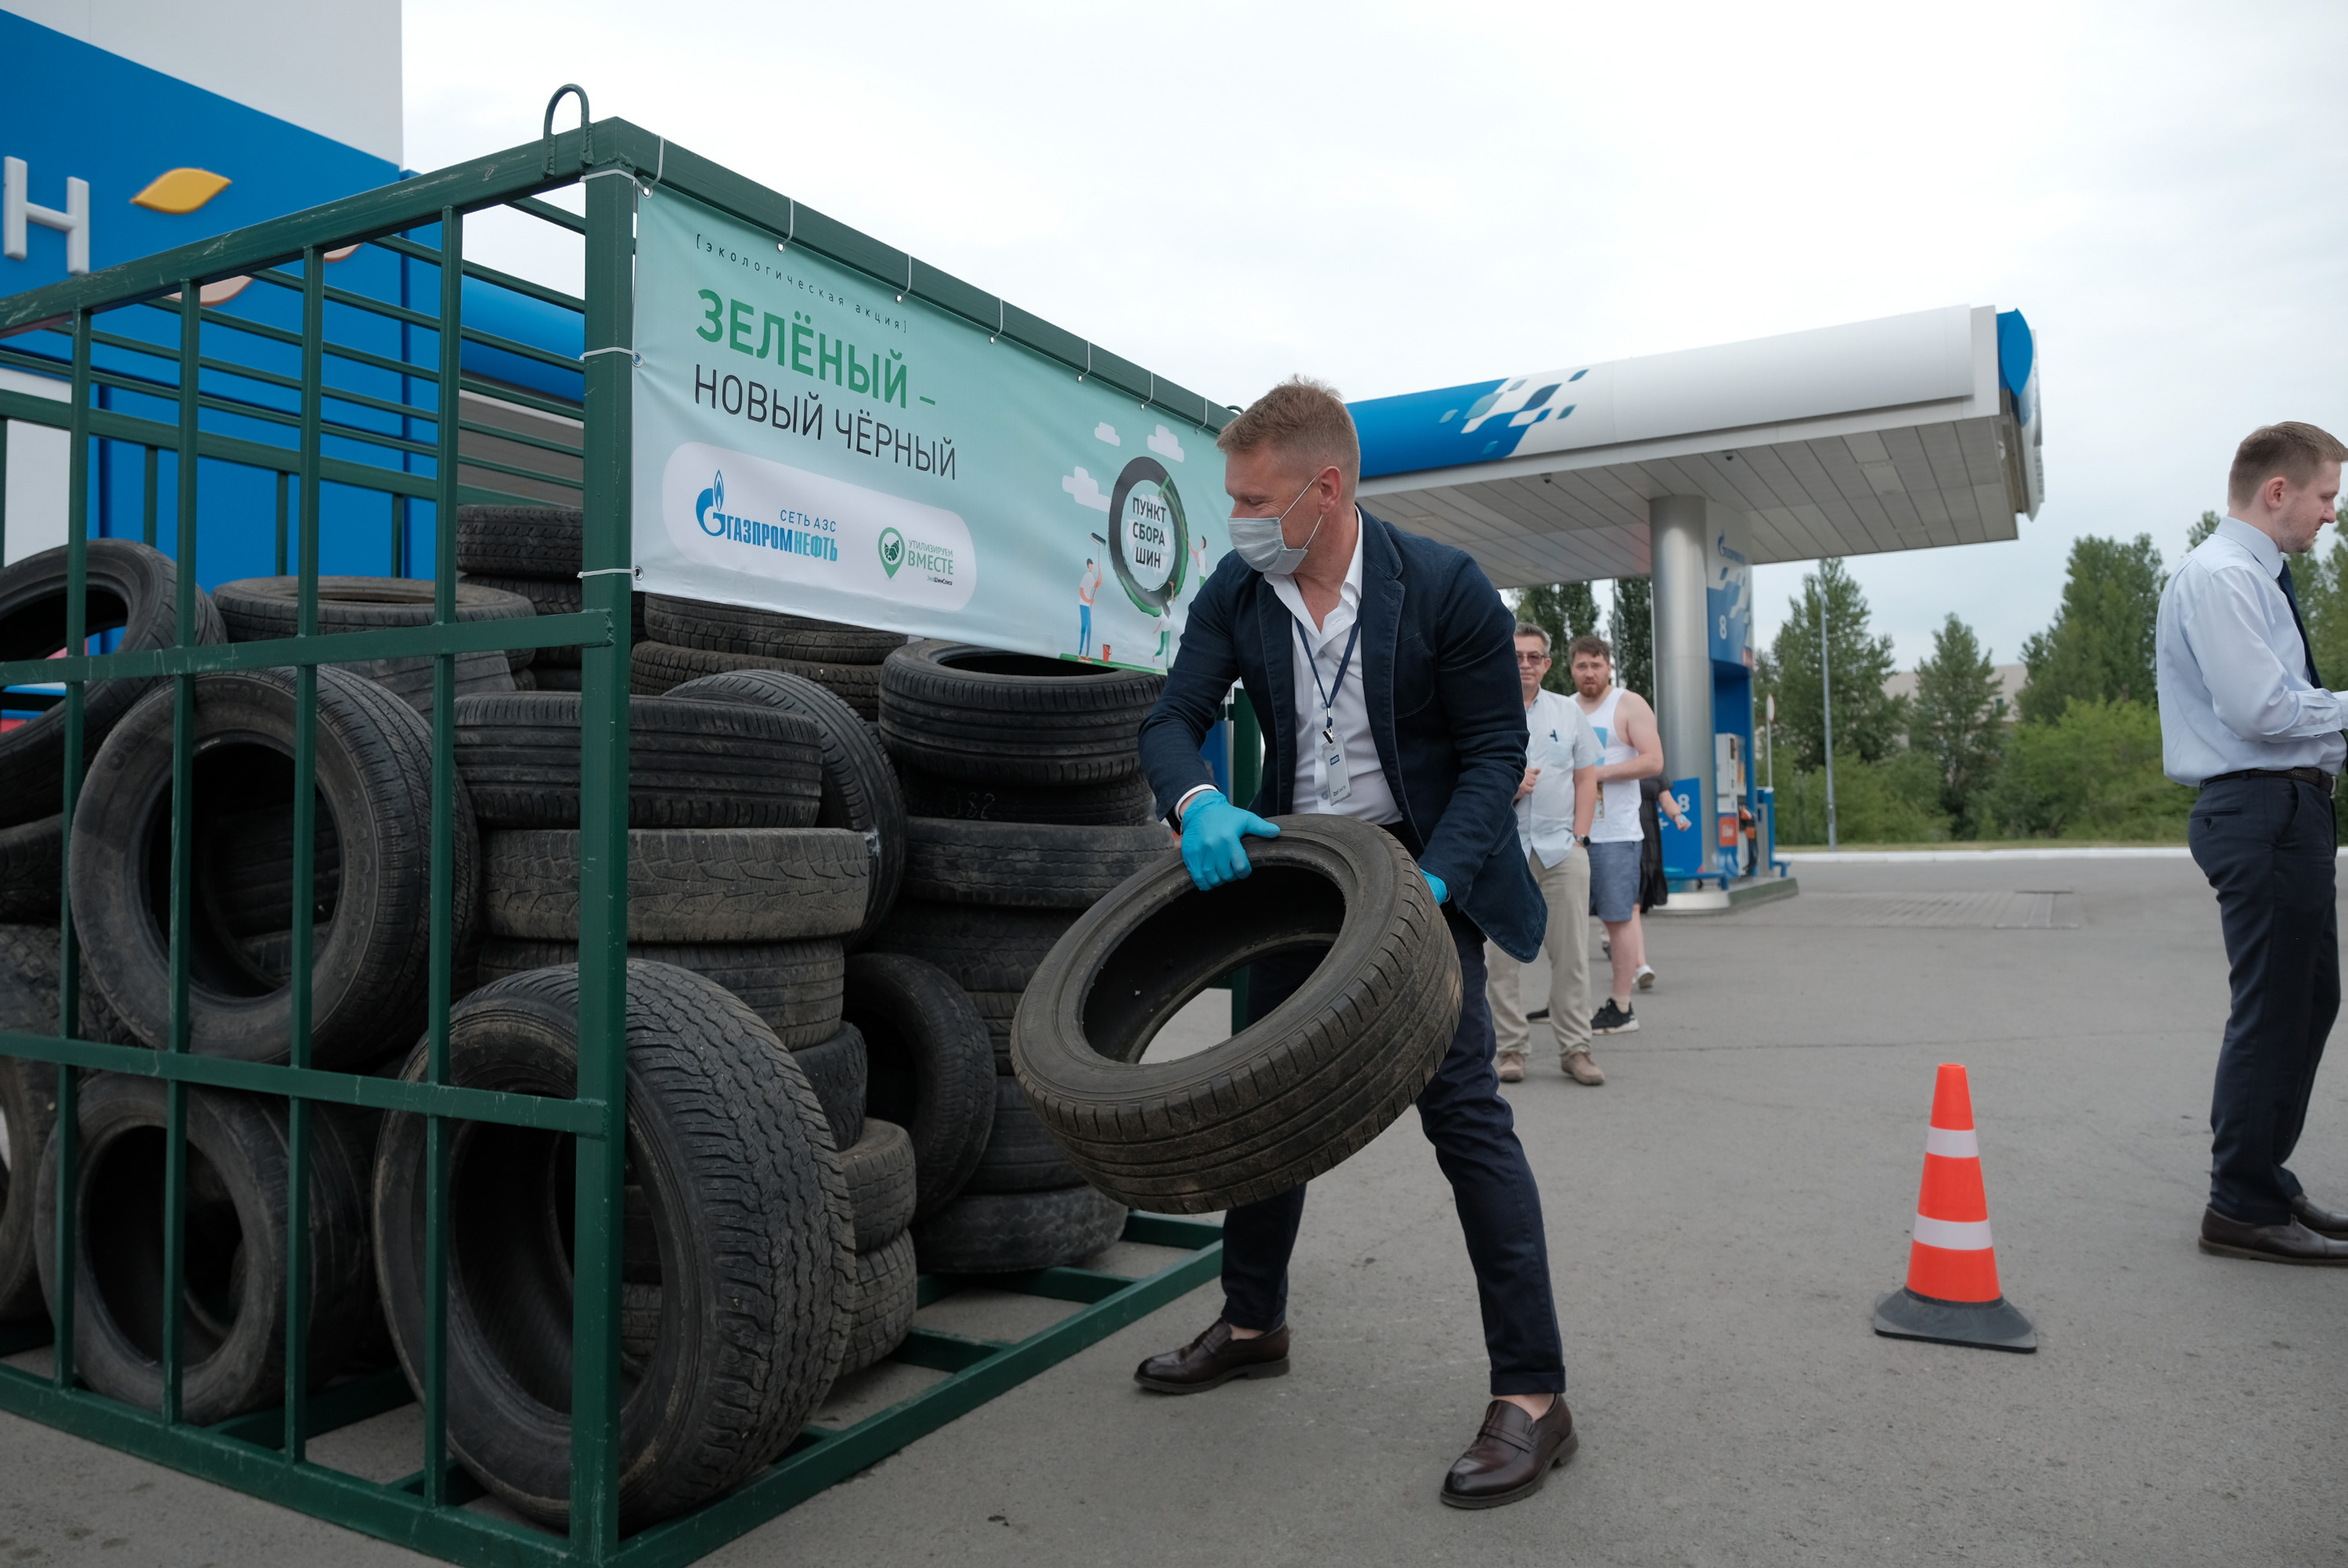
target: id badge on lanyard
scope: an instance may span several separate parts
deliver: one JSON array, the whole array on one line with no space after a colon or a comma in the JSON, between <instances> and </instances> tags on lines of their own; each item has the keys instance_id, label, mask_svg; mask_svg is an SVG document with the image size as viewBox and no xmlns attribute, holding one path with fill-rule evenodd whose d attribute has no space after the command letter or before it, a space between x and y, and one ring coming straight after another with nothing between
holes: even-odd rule
<instances>
[{"instance_id":1,"label":"id badge on lanyard","mask_svg":"<svg viewBox=\"0 0 2348 1568\"><path fill-rule=\"evenodd\" d=\"M1323 723L1319 734L1320 754L1323 765L1322 800L1331 805L1350 798L1350 775L1344 761L1344 749L1335 724L1334 712L1334 696L1341 691L1359 634L1358 620L1351 630L1334 681L1326 689L1322 688L1317 661L1301 622L1296 627L1298 640L1304 649L1323 712Z\"/></svg>"},{"instance_id":2,"label":"id badge on lanyard","mask_svg":"<svg viewBox=\"0 0 2348 1568\"><path fill-rule=\"evenodd\" d=\"M1323 800L1334 804L1350 797L1350 775L1345 764L1343 744L1336 733L1333 714L1324 714L1324 724L1321 735L1324 770Z\"/></svg>"}]
</instances>

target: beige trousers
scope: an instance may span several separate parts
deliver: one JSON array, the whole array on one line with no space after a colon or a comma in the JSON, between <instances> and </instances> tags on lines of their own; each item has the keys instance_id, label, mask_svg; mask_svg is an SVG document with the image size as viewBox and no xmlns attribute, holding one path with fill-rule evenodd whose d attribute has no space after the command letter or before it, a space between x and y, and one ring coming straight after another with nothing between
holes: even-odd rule
<instances>
[{"instance_id":1,"label":"beige trousers","mask_svg":"<svg viewBox=\"0 0 2348 1568\"><path fill-rule=\"evenodd\" d=\"M1528 859L1549 911L1545 946L1552 974L1549 1010L1550 1029L1560 1055L1591 1049L1592 1038L1588 947L1590 864L1586 850L1579 846L1555 866L1545 866L1537 855ZM1493 1019L1497 1056L1523 1056L1530 1032L1519 992L1524 965L1488 941L1488 997Z\"/></svg>"}]
</instances>

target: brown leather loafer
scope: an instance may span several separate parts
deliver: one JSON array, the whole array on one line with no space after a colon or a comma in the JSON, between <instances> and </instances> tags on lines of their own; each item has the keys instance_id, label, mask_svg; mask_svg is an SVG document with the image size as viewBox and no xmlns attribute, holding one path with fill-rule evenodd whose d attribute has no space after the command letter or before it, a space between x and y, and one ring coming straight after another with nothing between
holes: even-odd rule
<instances>
[{"instance_id":1,"label":"brown leather loafer","mask_svg":"<svg viewBox=\"0 0 2348 1568\"><path fill-rule=\"evenodd\" d=\"M1213 1389L1235 1378L1273 1378L1287 1374L1290 1335L1286 1326L1253 1338L1238 1338L1229 1324L1220 1319L1184 1348L1147 1358L1137 1369L1134 1379L1145 1389L1167 1394L1189 1394Z\"/></svg>"},{"instance_id":2,"label":"brown leather loafer","mask_svg":"<svg viewBox=\"0 0 2348 1568\"><path fill-rule=\"evenodd\" d=\"M1491 1508L1515 1501L1538 1491L1551 1469L1562 1464L1577 1450L1579 1441L1567 1404L1560 1396L1540 1418L1532 1418L1510 1401L1495 1399L1489 1406L1478 1437L1447 1474L1440 1496L1446 1505L1466 1509Z\"/></svg>"},{"instance_id":3,"label":"brown leather loafer","mask_svg":"<svg viewBox=\"0 0 2348 1568\"><path fill-rule=\"evenodd\" d=\"M2325 1266L2348 1266L2348 1240L2337 1240L2320 1235L2295 1219L2271 1225L2250 1225L2207 1209L2202 1222L2199 1249L2209 1254L2278 1263Z\"/></svg>"},{"instance_id":4,"label":"brown leather loafer","mask_svg":"<svg viewBox=\"0 0 2348 1568\"><path fill-rule=\"evenodd\" d=\"M2320 1235L2336 1240L2348 1240L2348 1213L2328 1209L2312 1202L2302 1194L2292 1201L2291 1209L2292 1216L2304 1227Z\"/></svg>"}]
</instances>

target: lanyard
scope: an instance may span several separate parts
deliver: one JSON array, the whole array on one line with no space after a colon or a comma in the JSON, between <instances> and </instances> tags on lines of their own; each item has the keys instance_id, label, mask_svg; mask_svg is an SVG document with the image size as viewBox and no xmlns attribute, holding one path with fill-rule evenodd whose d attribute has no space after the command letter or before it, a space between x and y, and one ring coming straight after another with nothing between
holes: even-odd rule
<instances>
[{"instance_id":1,"label":"lanyard","mask_svg":"<svg viewBox=\"0 0 2348 1568\"><path fill-rule=\"evenodd\" d=\"M1359 633L1358 619L1351 630L1334 681L1326 690L1322 687L1317 661L1301 622L1292 621L1300 643L1307 653L1308 666L1314 680L1316 693L1321 697L1324 716L1324 731L1334 734L1334 700L1342 687Z\"/></svg>"}]
</instances>

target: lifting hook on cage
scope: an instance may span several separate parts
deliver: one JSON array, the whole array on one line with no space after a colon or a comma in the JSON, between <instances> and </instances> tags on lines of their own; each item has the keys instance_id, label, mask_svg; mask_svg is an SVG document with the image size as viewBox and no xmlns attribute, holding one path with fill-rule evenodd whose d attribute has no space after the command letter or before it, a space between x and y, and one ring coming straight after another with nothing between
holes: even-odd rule
<instances>
[{"instance_id":1,"label":"lifting hook on cage","mask_svg":"<svg viewBox=\"0 0 2348 1568\"><path fill-rule=\"evenodd\" d=\"M1005 306L1004 301L998 296L998 326L995 333L990 335L989 343L995 343L1004 330Z\"/></svg>"},{"instance_id":2,"label":"lifting hook on cage","mask_svg":"<svg viewBox=\"0 0 2348 1568\"><path fill-rule=\"evenodd\" d=\"M913 259L908 251L906 256L907 267L907 280L896 295L897 302L901 302L908 292L911 292L913 284Z\"/></svg>"},{"instance_id":3,"label":"lifting hook on cage","mask_svg":"<svg viewBox=\"0 0 2348 1568\"><path fill-rule=\"evenodd\" d=\"M582 167L592 163L592 126L587 95L582 87L573 82L558 87L547 104L542 127L542 139L545 145L546 161L545 172L550 176L555 173L555 160L553 120L556 108L566 95L576 95L581 105L580 128L582 135Z\"/></svg>"},{"instance_id":4,"label":"lifting hook on cage","mask_svg":"<svg viewBox=\"0 0 2348 1568\"><path fill-rule=\"evenodd\" d=\"M778 243L778 253L787 253L788 245L795 236L796 220L796 203L794 199L787 199L787 233L784 241Z\"/></svg>"}]
</instances>

